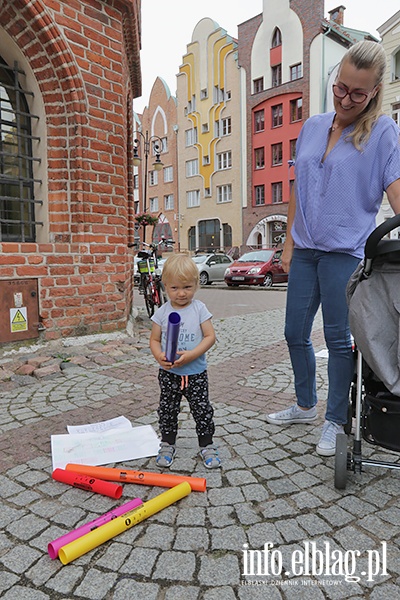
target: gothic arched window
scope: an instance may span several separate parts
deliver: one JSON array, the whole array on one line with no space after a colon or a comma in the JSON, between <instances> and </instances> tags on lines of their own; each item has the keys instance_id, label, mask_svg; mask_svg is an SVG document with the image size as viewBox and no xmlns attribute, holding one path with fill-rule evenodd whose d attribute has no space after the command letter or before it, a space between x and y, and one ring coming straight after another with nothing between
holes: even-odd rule
<instances>
[{"instance_id":1,"label":"gothic arched window","mask_svg":"<svg viewBox=\"0 0 400 600\"><path fill-rule=\"evenodd\" d=\"M23 90L19 83L19 77L22 73L16 61L12 68L0 58L0 241L36 241L35 221L34 176L33 164L35 160L32 151L32 144L31 119L35 118L30 113L26 96L32 93L27 90Z\"/></svg>"},{"instance_id":2,"label":"gothic arched window","mask_svg":"<svg viewBox=\"0 0 400 600\"><path fill-rule=\"evenodd\" d=\"M282 45L282 37L280 29L277 27L276 27L273 33L271 47L274 48L278 46Z\"/></svg>"}]
</instances>

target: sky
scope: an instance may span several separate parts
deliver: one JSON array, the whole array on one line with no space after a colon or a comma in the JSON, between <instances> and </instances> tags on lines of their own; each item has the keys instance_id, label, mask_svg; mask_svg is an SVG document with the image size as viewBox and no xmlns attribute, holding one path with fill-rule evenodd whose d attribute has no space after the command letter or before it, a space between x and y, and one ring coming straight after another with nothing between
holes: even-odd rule
<instances>
[{"instance_id":1,"label":"sky","mask_svg":"<svg viewBox=\"0 0 400 600\"><path fill-rule=\"evenodd\" d=\"M186 0L142 0L142 41L141 60L142 82L142 97L135 99L133 105L136 112L141 113L147 104L152 87L157 77L161 77L168 85L172 95L176 95L176 76L196 25L202 18L209 17L215 21L233 37L237 37L237 25L262 12L264 0L201 0L197 3ZM325 18L329 11L342 4L346 7L344 15L344 25L351 28L367 31L379 39L379 35L376 29L380 26L399 10L399 0L325 0Z\"/></svg>"}]
</instances>

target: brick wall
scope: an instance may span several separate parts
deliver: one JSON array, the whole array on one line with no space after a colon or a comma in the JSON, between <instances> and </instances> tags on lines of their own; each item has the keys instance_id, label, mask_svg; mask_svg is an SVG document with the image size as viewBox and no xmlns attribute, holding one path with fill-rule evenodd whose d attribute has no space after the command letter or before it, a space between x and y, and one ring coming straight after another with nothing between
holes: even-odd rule
<instances>
[{"instance_id":1,"label":"brick wall","mask_svg":"<svg viewBox=\"0 0 400 600\"><path fill-rule=\"evenodd\" d=\"M140 95L139 46L139 18L140 0L16 0L5 4L0 2L0 24L16 43L31 67L41 92L45 113L41 134L47 145L47 166L48 186L46 191L49 238L35 243L0 243L0 279L38 277L40 290L39 309L46 339L125 328L132 297L131 274L131 254L127 247L132 189L127 183L131 176L128 152L131 121L128 117L133 97Z\"/></svg>"}]
</instances>

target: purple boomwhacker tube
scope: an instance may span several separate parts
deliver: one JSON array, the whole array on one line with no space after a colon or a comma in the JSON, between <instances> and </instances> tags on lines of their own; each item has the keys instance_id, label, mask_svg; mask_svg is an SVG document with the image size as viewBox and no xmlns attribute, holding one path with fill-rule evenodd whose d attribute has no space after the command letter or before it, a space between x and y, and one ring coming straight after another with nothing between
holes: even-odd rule
<instances>
[{"instance_id":1,"label":"purple boomwhacker tube","mask_svg":"<svg viewBox=\"0 0 400 600\"><path fill-rule=\"evenodd\" d=\"M142 500L139 498L134 498L134 499L116 508L88 523L56 539L48 544L48 553L51 559L56 559L60 548L99 527L107 523L113 519L122 515L138 507L143 504Z\"/></svg>"},{"instance_id":2,"label":"purple boomwhacker tube","mask_svg":"<svg viewBox=\"0 0 400 600\"><path fill-rule=\"evenodd\" d=\"M171 312L168 318L168 322L166 340L166 348L165 353L167 361L173 363L176 357L181 320L180 315L176 312Z\"/></svg>"}]
</instances>

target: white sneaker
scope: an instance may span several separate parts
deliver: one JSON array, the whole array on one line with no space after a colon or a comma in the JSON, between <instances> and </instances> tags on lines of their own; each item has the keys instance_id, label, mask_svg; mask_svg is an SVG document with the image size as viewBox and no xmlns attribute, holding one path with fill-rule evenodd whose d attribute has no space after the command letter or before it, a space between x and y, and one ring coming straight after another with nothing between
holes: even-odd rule
<instances>
[{"instance_id":1,"label":"white sneaker","mask_svg":"<svg viewBox=\"0 0 400 600\"><path fill-rule=\"evenodd\" d=\"M317 454L324 456L331 456L335 455L336 447L336 437L338 433L344 433L344 429L343 426L330 421L325 421L323 426L322 433L321 437L316 448Z\"/></svg>"},{"instance_id":2,"label":"white sneaker","mask_svg":"<svg viewBox=\"0 0 400 600\"><path fill-rule=\"evenodd\" d=\"M311 408L306 410L302 410L297 404L295 404L287 409L274 413L267 415L266 419L269 423L274 424L280 425L302 423L311 423L317 419L317 411L315 406Z\"/></svg>"}]
</instances>

